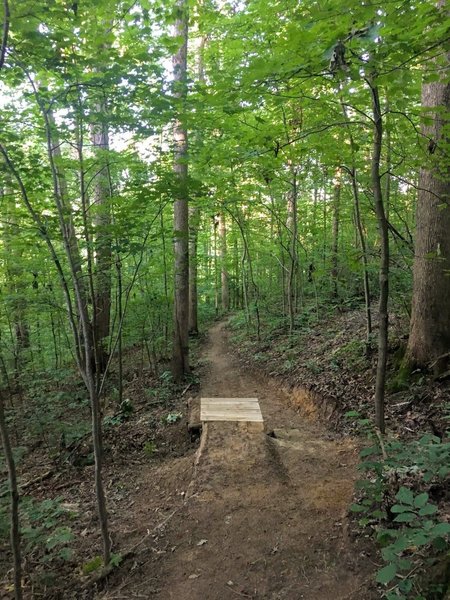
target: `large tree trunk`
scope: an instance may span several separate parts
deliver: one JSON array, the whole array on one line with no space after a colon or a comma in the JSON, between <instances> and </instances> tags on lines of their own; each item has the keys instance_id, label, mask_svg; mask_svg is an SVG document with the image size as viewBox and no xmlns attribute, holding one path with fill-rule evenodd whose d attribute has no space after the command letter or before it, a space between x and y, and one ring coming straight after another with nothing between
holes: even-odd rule
<instances>
[{"instance_id":1,"label":"large tree trunk","mask_svg":"<svg viewBox=\"0 0 450 600\"><path fill-rule=\"evenodd\" d=\"M177 15L174 31L174 38L182 40L179 49L173 58L174 76L174 96L178 104L178 115L174 125L174 165L175 187L174 218L174 246L175 262L174 285L174 336L173 345L172 368L174 379L179 381L185 373L189 372L189 342L188 338L189 316L189 265L188 242L189 233L188 228L188 197L187 132L184 120L184 111L186 95L187 60L188 28L188 5L187 0L178 0L176 5Z\"/></svg>"},{"instance_id":2,"label":"large tree trunk","mask_svg":"<svg viewBox=\"0 0 450 600\"><path fill-rule=\"evenodd\" d=\"M420 170L418 199L416 213L416 233L411 326L406 358L411 366L433 367L437 375L448 369L450 362L450 181L448 167L448 117L450 109L450 84L442 82L424 83L422 90L422 105L433 122L422 127L422 133L429 143L430 162ZM449 58L447 53L447 67Z\"/></svg>"},{"instance_id":3,"label":"large tree trunk","mask_svg":"<svg viewBox=\"0 0 450 600\"><path fill-rule=\"evenodd\" d=\"M96 108L101 122L91 125L91 134L93 150L96 156L97 162L96 169L97 173L94 182L94 196L95 210L94 214L96 263L95 268L95 290L94 313L93 321L97 368L99 373L104 372L108 361L108 349L107 344L110 332L111 292L111 209L110 205L111 195L110 175L108 162L109 140L107 123L102 122L106 111L105 104L101 103Z\"/></svg>"}]
</instances>

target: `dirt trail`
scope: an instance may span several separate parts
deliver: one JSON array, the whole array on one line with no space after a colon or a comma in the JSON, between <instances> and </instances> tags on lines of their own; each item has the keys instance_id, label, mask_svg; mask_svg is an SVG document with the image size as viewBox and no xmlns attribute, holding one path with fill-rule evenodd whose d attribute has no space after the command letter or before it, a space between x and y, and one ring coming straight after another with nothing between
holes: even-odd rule
<instances>
[{"instance_id":1,"label":"dirt trail","mask_svg":"<svg viewBox=\"0 0 450 600\"><path fill-rule=\"evenodd\" d=\"M155 539L154 553L160 552L158 560L138 565L124 578L118 589L106 591L105 598L156 598L160 600L235 600L239 597L269 600L318 600L361 599L358 590L367 574L360 571L346 535L345 516L352 494L357 453L354 443L349 440L334 440L321 425L305 421L275 382L241 370L230 352L224 323L212 327L203 358L208 362L201 389L202 396L259 397L267 431L281 429L280 438L276 440L262 433L251 433L232 423L209 423L184 501ZM187 465L184 458L168 475L176 479L177 468ZM159 475L163 480L164 474L162 466Z\"/></svg>"}]
</instances>

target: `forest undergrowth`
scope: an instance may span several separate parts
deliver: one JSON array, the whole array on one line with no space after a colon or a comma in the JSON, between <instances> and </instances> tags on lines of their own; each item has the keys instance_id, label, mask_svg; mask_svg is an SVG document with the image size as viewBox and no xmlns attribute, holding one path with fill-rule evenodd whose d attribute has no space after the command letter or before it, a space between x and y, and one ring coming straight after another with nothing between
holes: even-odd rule
<instances>
[{"instance_id":1,"label":"forest undergrowth","mask_svg":"<svg viewBox=\"0 0 450 600\"><path fill-rule=\"evenodd\" d=\"M359 309L336 310L318 324L304 316L295 334L291 336L277 319L263 322L259 340L244 326L242 313L235 313L229 320L233 343L244 369L252 369L278 381L305 419L321 419L335 436L359 438L361 447L360 478L355 490L354 502L349 508L350 532L362 559L371 561L378 566L378 597L444 599L448 582L447 538L450 509L448 460L450 448L445 432L450 398L449 383L418 371L401 390L397 369L407 324L399 317L392 317L387 412L389 433L381 444L371 424L374 357L367 353L364 341L364 316ZM101 539L98 531L92 482L93 458L89 435L89 411L83 390L74 374L68 371L52 377L42 373L11 397L16 411L11 426L19 472L26 580L30 597L63 598L94 597L107 578L101 568ZM142 550L142 529L136 526L141 502L148 505L148 495L139 501L139 489L149 477L158 482L151 500L155 528L171 514L188 482L196 447L186 432L186 398L198 391L199 373L204 367L201 359L196 358L192 375L181 385L175 385L164 361L154 371L138 346L127 351L125 359L123 401L118 405L113 372L104 407L106 486L114 536L112 569L135 560L136 550ZM1 490L2 584L4 598L10 593L6 490ZM148 535L153 547L160 542L159 529ZM204 340L202 336L196 340L196 355ZM374 593L373 583L367 582L367 594ZM51 413L43 407L50 396ZM307 390L308 396L295 394L299 390Z\"/></svg>"},{"instance_id":2,"label":"forest undergrowth","mask_svg":"<svg viewBox=\"0 0 450 600\"><path fill-rule=\"evenodd\" d=\"M375 350L366 346L363 310L343 308L333 310L317 324L314 311L303 313L303 321L292 335L278 319L268 318L261 329L259 339L244 328L245 316L237 314L230 319L233 344L247 367L278 377L282 385L291 391L293 401L305 415L313 415L327 422L328 426L343 436L358 436L364 446L360 454L360 477L355 487L354 502L349 508L353 523L352 532L354 537L372 541L367 550L379 568L376 578L382 595L390 600L409 598L424 600L448 599L450 591L450 557L446 540L450 530L450 382L447 376L435 378L432 373L419 369L405 375L401 369L408 329L408 320L394 312L390 316L390 329L386 407L387 435L383 439L373 426L373 388L376 375Z\"/></svg>"},{"instance_id":3,"label":"forest undergrowth","mask_svg":"<svg viewBox=\"0 0 450 600\"><path fill-rule=\"evenodd\" d=\"M11 396L11 405L7 410L15 452L21 498L22 537L24 560L24 597L37 598L68 598L91 597L96 588L95 580L103 578L101 546L93 485L94 457L90 432L89 407L85 391L75 372L68 369L63 371L36 373L30 381L24 379ZM117 374L114 364L103 408L105 479L110 517L113 525L112 545L119 550L112 556L111 568L118 567L124 557L131 558L139 530L129 530L142 481L161 464L192 453L193 448L186 431L186 393L194 393L199 380L194 374L180 385L176 385L164 360L155 366L150 364L141 347L137 346L125 352L123 375L123 401L118 403ZM11 561L8 536L9 524L7 481L0 486L0 598L13 597L13 587L9 582ZM156 522L164 519L166 507L171 507L172 480L168 477L151 500ZM183 475L176 484L183 486Z\"/></svg>"}]
</instances>

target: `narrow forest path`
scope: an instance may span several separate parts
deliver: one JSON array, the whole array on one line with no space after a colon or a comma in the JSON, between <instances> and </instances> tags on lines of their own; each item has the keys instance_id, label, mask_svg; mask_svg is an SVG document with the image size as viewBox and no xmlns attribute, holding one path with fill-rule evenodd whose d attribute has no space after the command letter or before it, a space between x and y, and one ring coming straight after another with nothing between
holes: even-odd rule
<instances>
[{"instance_id":1,"label":"narrow forest path","mask_svg":"<svg viewBox=\"0 0 450 600\"><path fill-rule=\"evenodd\" d=\"M203 357L207 364L201 387L201 396L258 397L267 430L280 429L285 431L277 441L264 434L248 432L232 423L211 423L203 437L193 476L183 504L164 528L164 548L159 559L131 571L120 586L120 595L111 588L105 598L157 598L161 600L224 600L242 598L281 600L321 600L360 599L358 590L367 574L361 571L346 535L345 513L351 500L356 470L357 449L351 440L333 439L322 425L306 421L289 403L289 399L274 381L240 369L231 351L224 322L212 327Z\"/></svg>"}]
</instances>

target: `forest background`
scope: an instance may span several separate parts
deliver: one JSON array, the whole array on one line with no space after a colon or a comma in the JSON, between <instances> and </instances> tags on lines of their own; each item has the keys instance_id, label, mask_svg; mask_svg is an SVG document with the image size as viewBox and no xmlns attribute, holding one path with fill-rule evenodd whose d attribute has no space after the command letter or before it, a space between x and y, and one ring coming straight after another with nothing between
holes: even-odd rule
<instances>
[{"instance_id":1,"label":"forest background","mask_svg":"<svg viewBox=\"0 0 450 600\"><path fill-rule=\"evenodd\" d=\"M125 413L123 368L127 353L133 352L155 374L179 382L190 375L189 341L214 318L233 310L247 337L260 342L286 335L285 372L295 364L296 345L314 328L342 310L360 310L364 316L365 336L348 350L376 363L373 393L374 423L379 434L385 433L385 393L408 388L412 378L428 373L441 382L448 376L450 351L450 228L448 158L448 17L443 3L424 1L353 2L345 7L335 0L173 1L3 1L0 64L0 295L0 365L2 392L0 417L9 488L16 590L20 588L19 497L15 466L31 451L27 440L43 433L50 454L75 444L91 431L97 501L105 566L112 558L102 471L102 429L107 408ZM62 382L79 380L76 399ZM389 315L407 326L389 331ZM389 347L398 350L395 361L389 364ZM66 419L68 408L84 418Z\"/></svg>"}]
</instances>

